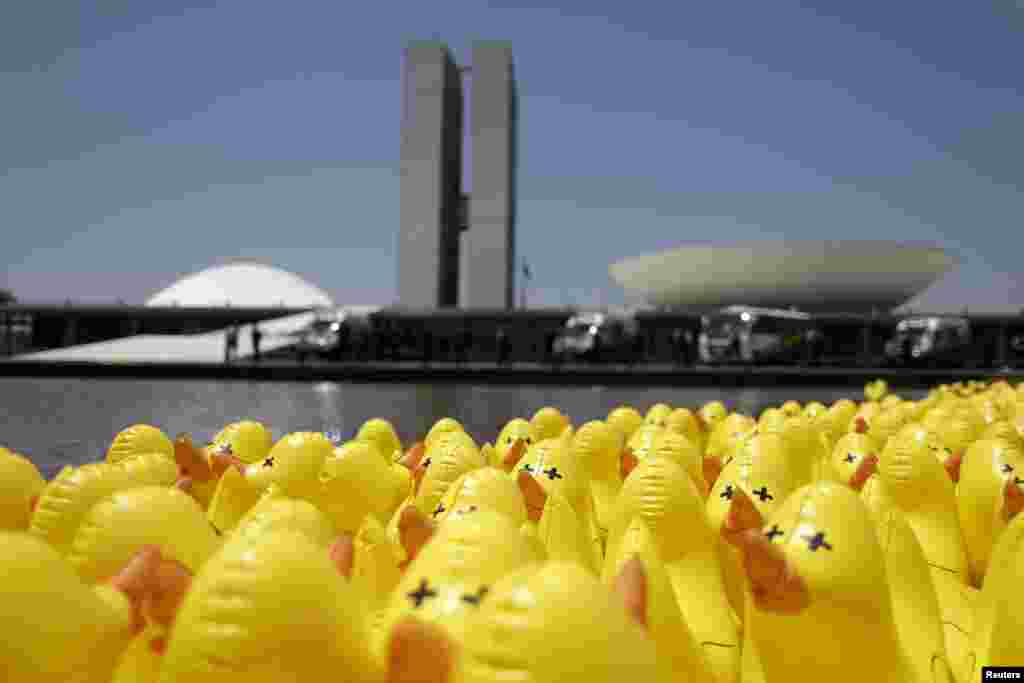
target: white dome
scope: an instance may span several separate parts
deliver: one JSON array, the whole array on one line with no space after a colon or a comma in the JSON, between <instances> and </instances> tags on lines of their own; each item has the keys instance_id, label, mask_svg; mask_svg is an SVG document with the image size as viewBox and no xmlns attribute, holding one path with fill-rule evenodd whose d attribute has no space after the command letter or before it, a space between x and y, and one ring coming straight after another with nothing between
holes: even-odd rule
<instances>
[{"instance_id":1,"label":"white dome","mask_svg":"<svg viewBox=\"0 0 1024 683\"><path fill-rule=\"evenodd\" d=\"M328 294L294 274L277 268L255 263L235 263L222 266L212 267L185 277L154 295L146 302L146 306L161 307L215 307L228 306L240 308L269 308L273 307L298 308L332 307L333 303Z\"/></svg>"}]
</instances>

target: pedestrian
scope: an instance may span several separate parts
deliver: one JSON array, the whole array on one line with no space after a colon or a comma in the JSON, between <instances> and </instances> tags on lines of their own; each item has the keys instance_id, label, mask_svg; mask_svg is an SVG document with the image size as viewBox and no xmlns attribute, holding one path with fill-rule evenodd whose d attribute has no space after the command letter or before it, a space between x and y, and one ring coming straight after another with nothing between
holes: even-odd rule
<instances>
[{"instance_id":1,"label":"pedestrian","mask_svg":"<svg viewBox=\"0 0 1024 683\"><path fill-rule=\"evenodd\" d=\"M262 332L257 324L254 324L251 330L251 339L253 350L253 358L255 362L259 362L260 358L260 347L262 336Z\"/></svg>"},{"instance_id":2,"label":"pedestrian","mask_svg":"<svg viewBox=\"0 0 1024 683\"><path fill-rule=\"evenodd\" d=\"M238 342L238 330L237 326L233 325L228 328L226 339L225 359L225 363L231 363L235 358L237 352Z\"/></svg>"}]
</instances>

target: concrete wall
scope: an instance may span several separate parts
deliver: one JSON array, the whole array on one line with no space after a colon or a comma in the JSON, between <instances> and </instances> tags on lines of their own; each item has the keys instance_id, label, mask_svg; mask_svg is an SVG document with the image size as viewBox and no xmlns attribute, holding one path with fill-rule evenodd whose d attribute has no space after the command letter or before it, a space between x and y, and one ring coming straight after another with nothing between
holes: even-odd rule
<instances>
[{"instance_id":1,"label":"concrete wall","mask_svg":"<svg viewBox=\"0 0 1024 683\"><path fill-rule=\"evenodd\" d=\"M470 227L464 236L464 245L468 252L461 261L465 269L460 306L470 308L508 309L514 306L515 295L514 282L515 258L514 227L517 108L517 99L510 44L504 42L487 41L475 43L472 50L471 128L472 182L469 212Z\"/></svg>"},{"instance_id":2,"label":"concrete wall","mask_svg":"<svg viewBox=\"0 0 1024 683\"><path fill-rule=\"evenodd\" d=\"M453 306L457 304L459 276L458 203L461 190L462 96L460 75L445 45L431 41L419 41L410 44L405 53L401 158L400 228L398 242L398 291L402 306L433 308Z\"/></svg>"}]
</instances>

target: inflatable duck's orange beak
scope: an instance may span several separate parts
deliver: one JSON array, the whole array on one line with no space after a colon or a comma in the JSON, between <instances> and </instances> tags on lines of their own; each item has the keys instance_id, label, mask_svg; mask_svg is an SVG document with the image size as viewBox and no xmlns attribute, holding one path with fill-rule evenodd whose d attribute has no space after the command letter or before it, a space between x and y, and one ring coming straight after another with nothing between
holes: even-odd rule
<instances>
[{"instance_id":1,"label":"inflatable duck's orange beak","mask_svg":"<svg viewBox=\"0 0 1024 683\"><path fill-rule=\"evenodd\" d=\"M632 449L626 447L622 454L620 464L620 476L624 482L639 463L638 459Z\"/></svg>"},{"instance_id":2,"label":"inflatable duck's orange beak","mask_svg":"<svg viewBox=\"0 0 1024 683\"><path fill-rule=\"evenodd\" d=\"M117 574L109 580L110 585L125 595L130 603L132 611L132 632L135 636L142 631L145 626L144 606L150 587L154 582L156 571L161 558L159 546L147 546L133 556L126 566Z\"/></svg>"},{"instance_id":3,"label":"inflatable duck's orange beak","mask_svg":"<svg viewBox=\"0 0 1024 683\"><path fill-rule=\"evenodd\" d=\"M854 473L850 477L848 484L853 490L860 492L869 478L877 472L878 459L877 455L872 454L864 457Z\"/></svg>"},{"instance_id":4,"label":"inflatable duck's orange beak","mask_svg":"<svg viewBox=\"0 0 1024 683\"><path fill-rule=\"evenodd\" d=\"M749 529L729 538L730 542L740 550L743 560L743 567L748 580L753 601L758 608L773 613L791 615L798 614L810 604L809 593L806 584L778 545L772 544L760 529Z\"/></svg>"},{"instance_id":5,"label":"inflatable duck's orange beak","mask_svg":"<svg viewBox=\"0 0 1024 683\"><path fill-rule=\"evenodd\" d=\"M742 488L735 487L723 524L721 533L730 543L734 537L747 531L761 529L764 525L764 520L762 515Z\"/></svg>"},{"instance_id":6,"label":"inflatable duck's orange beak","mask_svg":"<svg viewBox=\"0 0 1024 683\"><path fill-rule=\"evenodd\" d=\"M412 617L407 617L398 623L392 630L388 648L388 683L447 683L455 661L455 650L452 642L440 627L422 622Z\"/></svg>"},{"instance_id":7,"label":"inflatable duck's orange beak","mask_svg":"<svg viewBox=\"0 0 1024 683\"><path fill-rule=\"evenodd\" d=\"M962 463L962 453L956 453L947 457L944 463L944 467L950 478L954 483L958 483L960 476L960 471Z\"/></svg>"},{"instance_id":8,"label":"inflatable duck's orange beak","mask_svg":"<svg viewBox=\"0 0 1024 683\"><path fill-rule=\"evenodd\" d=\"M412 505L408 505L403 510L399 519L398 528L401 544L406 552L407 560L400 565L400 569L405 570L408 566L418 555L421 550L432 537L434 532L434 526L419 509Z\"/></svg>"},{"instance_id":9,"label":"inflatable duck's orange beak","mask_svg":"<svg viewBox=\"0 0 1024 683\"><path fill-rule=\"evenodd\" d=\"M1024 480L1018 477L1012 477L1007 480L1004 490L1003 515L1006 522L1010 521L1024 509L1024 490L1020 487L1024 486Z\"/></svg>"},{"instance_id":10,"label":"inflatable duck's orange beak","mask_svg":"<svg viewBox=\"0 0 1024 683\"><path fill-rule=\"evenodd\" d=\"M242 460L235 456L228 453L215 451L210 454L209 460L210 460L209 468L212 473L213 478L219 478L232 466L236 468L244 477L246 473L246 465Z\"/></svg>"},{"instance_id":11,"label":"inflatable duck's orange beak","mask_svg":"<svg viewBox=\"0 0 1024 683\"><path fill-rule=\"evenodd\" d=\"M335 566L340 574L347 579L351 579L354 566L355 553L354 540L353 536L349 533L343 533L339 537L332 545L330 549L330 557Z\"/></svg>"},{"instance_id":12,"label":"inflatable duck's orange beak","mask_svg":"<svg viewBox=\"0 0 1024 683\"><path fill-rule=\"evenodd\" d=\"M868 424L865 418L860 416L855 419L854 429L855 433L864 434L868 432Z\"/></svg>"},{"instance_id":13,"label":"inflatable duck's orange beak","mask_svg":"<svg viewBox=\"0 0 1024 683\"><path fill-rule=\"evenodd\" d=\"M38 494L31 497L29 503L29 510L30 514L34 514L39 501L40 496Z\"/></svg>"},{"instance_id":14,"label":"inflatable duck's orange beak","mask_svg":"<svg viewBox=\"0 0 1024 683\"><path fill-rule=\"evenodd\" d=\"M168 627L173 624L178 611L191 584L192 574L187 567L173 559L160 557L155 567L146 602L146 615L151 621Z\"/></svg>"},{"instance_id":15,"label":"inflatable duck's orange beak","mask_svg":"<svg viewBox=\"0 0 1024 683\"><path fill-rule=\"evenodd\" d=\"M723 468L720 460L716 456L708 455L702 459L702 467L704 478L709 490L713 487L720 475Z\"/></svg>"},{"instance_id":16,"label":"inflatable duck's orange beak","mask_svg":"<svg viewBox=\"0 0 1024 683\"><path fill-rule=\"evenodd\" d=\"M401 464L410 470L414 470L421 461L425 453L425 443L421 441L414 444L398 461Z\"/></svg>"},{"instance_id":17,"label":"inflatable duck's orange beak","mask_svg":"<svg viewBox=\"0 0 1024 683\"><path fill-rule=\"evenodd\" d=\"M547 494L543 488L535 478L525 471L520 471L517 477L517 484L523 496L529 519L534 522L539 522L542 516L547 500Z\"/></svg>"},{"instance_id":18,"label":"inflatable duck's orange beak","mask_svg":"<svg viewBox=\"0 0 1024 683\"><path fill-rule=\"evenodd\" d=\"M502 465L506 472L511 472L522 457L527 445L524 439L519 438L511 445L502 461Z\"/></svg>"},{"instance_id":19,"label":"inflatable duck's orange beak","mask_svg":"<svg viewBox=\"0 0 1024 683\"><path fill-rule=\"evenodd\" d=\"M646 629L648 625L647 616L647 580L643 562L635 556L624 564L614 582L613 591L621 599L627 613L637 624Z\"/></svg>"},{"instance_id":20,"label":"inflatable duck's orange beak","mask_svg":"<svg viewBox=\"0 0 1024 683\"><path fill-rule=\"evenodd\" d=\"M212 479L214 475L208 463L199 450L194 447L190 434L179 434L174 441L174 456L181 478L204 482Z\"/></svg>"}]
</instances>

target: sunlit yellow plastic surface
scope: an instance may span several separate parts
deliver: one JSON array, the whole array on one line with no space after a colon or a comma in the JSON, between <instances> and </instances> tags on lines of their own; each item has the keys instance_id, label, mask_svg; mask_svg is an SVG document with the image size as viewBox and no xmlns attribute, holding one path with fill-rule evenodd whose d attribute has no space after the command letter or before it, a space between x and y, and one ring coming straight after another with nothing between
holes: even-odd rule
<instances>
[{"instance_id":1,"label":"sunlit yellow plastic surface","mask_svg":"<svg viewBox=\"0 0 1024 683\"><path fill-rule=\"evenodd\" d=\"M540 409L534 414L530 421L531 426L535 442L557 437L561 435L569 425L569 419L556 408L548 406Z\"/></svg>"},{"instance_id":2,"label":"sunlit yellow plastic surface","mask_svg":"<svg viewBox=\"0 0 1024 683\"><path fill-rule=\"evenodd\" d=\"M703 471L703 457L701 447L688 437L683 434L669 430L665 431L655 437L652 450L655 455L668 457L684 467L699 491L704 492L708 490Z\"/></svg>"},{"instance_id":3,"label":"sunlit yellow plastic surface","mask_svg":"<svg viewBox=\"0 0 1024 683\"><path fill-rule=\"evenodd\" d=\"M61 553L67 552L81 521L92 505L118 490L130 487L126 470L116 465L105 463L83 465L78 468L64 470L43 489L31 519L29 530L32 534L47 541Z\"/></svg>"},{"instance_id":4,"label":"sunlit yellow plastic surface","mask_svg":"<svg viewBox=\"0 0 1024 683\"><path fill-rule=\"evenodd\" d=\"M487 510L499 513L509 519L510 523L519 526L527 521L527 512L523 498L514 480L507 476L504 470L488 466L470 471L460 476L447 490L441 501L439 508L443 508L440 514L433 516L435 520L442 521L451 516L459 516L472 513L478 510Z\"/></svg>"},{"instance_id":5,"label":"sunlit yellow plastic surface","mask_svg":"<svg viewBox=\"0 0 1024 683\"><path fill-rule=\"evenodd\" d=\"M168 634L167 628L156 624L149 623L139 635L132 639L119 659L110 683L155 683L159 677L160 666L163 660L162 653L154 647L154 641L165 641Z\"/></svg>"},{"instance_id":6,"label":"sunlit yellow plastic surface","mask_svg":"<svg viewBox=\"0 0 1024 683\"><path fill-rule=\"evenodd\" d=\"M31 515L32 500L42 492L45 482L35 465L25 457L0 447L0 530L23 531L28 528Z\"/></svg>"},{"instance_id":7,"label":"sunlit yellow plastic surface","mask_svg":"<svg viewBox=\"0 0 1024 683\"><path fill-rule=\"evenodd\" d=\"M329 680L342 676L351 681L383 681L381 666L370 655L362 603L352 586L340 576L323 548L312 543L305 535L294 532L278 532L251 538L232 539L212 558L195 578L178 614L161 670L161 683L225 683Z\"/></svg>"},{"instance_id":8,"label":"sunlit yellow plastic surface","mask_svg":"<svg viewBox=\"0 0 1024 683\"><path fill-rule=\"evenodd\" d=\"M402 453L402 445L394 427L390 422L381 418L373 418L364 423L358 431L355 437L355 441L366 441L374 444L388 461L392 461L396 453Z\"/></svg>"},{"instance_id":9,"label":"sunlit yellow plastic surface","mask_svg":"<svg viewBox=\"0 0 1024 683\"><path fill-rule=\"evenodd\" d=\"M428 447L432 446L437 439L446 434L453 432L465 432L464 427L460 422L452 418L446 417L440 419L432 425L424 440L425 445Z\"/></svg>"},{"instance_id":10,"label":"sunlit yellow plastic surface","mask_svg":"<svg viewBox=\"0 0 1024 683\"><path fill-rule=\"evenodd\" d=\"M1012 421L1006 420L1001 420L991 423L979 436L979 440L984 439L999 439L1005 441L1018 448L1024 448L1024 440Z\"/></svg>"},{"instance_id":11,"label":"sunlit yellow plastic surface","mask_svg":"<svg viewBox=\"0 0 1024 683\"><path fill-rule=\"evenodd\" d=\"M666 428L668 425L668 418L674 409L668 403L657 403L650 407L644 417L644 424Z\"/></svg>"},{"instance_id":12,"label":"sunlit yellow plastic surface","mask_svg":"<svg viewBox=\"0 0 1024 683\"><path fill-rule=\"evenodd\" d=\"M787 455L793 464L794 475L804 483L808 483L818 478L823 467L830 454L827 444L812 420L801 415L789 418L784 422L780 433L783 437L786 447Z\"/></svg>"},{"instance_id":13,"label":"sunlit yellow plastic surface","mask_svg":"<svg viewBox=\"0 0 1024 683\"><path fill-rule=\"evenodd\" d=\"M159 429L153 426L144 424L138 424L127 428L118 433L114 439L106 454L106 462L115 463L130 456L148 453L160 453L173 461L174 455L174 449L172 441Z\"/></svg>"},{"instance_id":14,"label":"sunlit yellow plastic surface","mask_svg":"<svg viewBox=\"0 0 1024 683\"><path fill-rule=\"evenodd\" d=\"M392 478L392 464L381 458L375 446L367 442L352 441L333 449L323 460L319 477L322 489L316 500L319 506L332 521L339 532L355 533L367 514L374 515L381 524L386 524L397 505L396 500L409 494L411 485L407 481L404 487Z\"/></svg>"},{"instance_id":15,"label":"sunlit yellow plastic surface","mask_svg":"<svg viewBox=\"0 0 1024 683\"><path fill-rule=\"evenodd\" d=\"M726 596L717 549L718 541L709 524L704 509L704 500L683 468L666 457L655 457L640 462L623 483L610 532L605 566L619 556L619 545L634 519L641 519L647 525L673 586L683 616L701 647L718 681L737 681L739 673L739 635L738 622Z\"/></svg>"},{"instance_id":16,"label":"sunlit yellow plastic surface","mask_svg":"<svg viewBox=\"0 0 1024 683\"><path fill-rule=\"evenodd\" d=\"M273 438L271 432L261 423L250 420L244 420L226 425L213 439L210 450L226 453L234 456L249 464L261 461L267 456L273 444Z\"/></svg>"},{"instance_id":17,"label":"sunlit yellow plastic surface","mask_svg":"<svg viewBox=\"0 0 1024 683\"><path fill-rule=\"evenodd\" d=\"M617 546L617 555L606 562L602 577L603 583L611 588L626 563L635 557L642 562L646 579L646 628L657 647L660 665L670 670L672 680L711 682L715 680L708 665L702 649L683 619L669 578L646 523L635 517Z\"/></svg>"},{"instance_id":18,"label":"sunlit yellow plastic surface","mask_svg":"<svg viewBox=\"0 0 1024 683\"><path fill-rule=\"evenodd\" d=\"M402 576L398 566L402 558L386 535L384 526L373 516L367 516L354 537L354 552L352 582L357 589L367 599L370 610L380 610L386 607L387 602Z\"/></svg>"},{"instance_id":19,"label":"sunlit yellow plastic surface","mask_svg":"<svg viewBox=\"0 0 1024 683\"><path fill-rule=\"evenodd\" d=\"M626 443L626 447L640 460L653 456L654 450L654 445L659 436L665 432L665 428L658 424L645 424L637 429Z\"/></svg>"},{"instance_id":20,"label":"sunlit yellow plastic surface","mask_svg":"<svg viewBox=\"0 0 1024 683\"><path fill-rule=\"evenodd\" d=\"M198 504L184 492L170 487L141 487L117 492L94 505L86 514L78 528L67 557L69 563L85 581L93 583L108 579L116 574L132 557L147 545L159 546L163 556L180 562L193 572L197 571L219 546L219 541Z\"/></svg>"},{"instance_id":21,"label":"sunlit yellow plastic surface","mask_svg":"<svg viewBox=\"0 0 1024 683\"><path fill-rule=\"evenodd\" d=\"M162 454L154 453L128 456L118 461L118 465L124 469L129 480L139 486L172 486L178 478L178 469L175 461Z\"/></svg>"},{"instance_id":22,"label":"sunlit yellow plastic surface","mask_svg":"<svg viewBox=\"0 0 1024 683\"><path fill-rule=\"evenodd\" d=\"M912 530L901 513L892 505L883 505L869 510L874 521L878 539L885 561L893 607L893 616L901 644L911 668L919 681L933 681L933 671L952 671L946 653L941 611L934 583L923 551ZM937 678L944 683L948 678L948 674ZM959 662L961 670L964 663Z\"/></svg>"},{"instance_id":23,"label":"sunlit yellow plastic surface","mask_svg":"<svg viewBox=\"0 0 1024 683\"><path fill-rule=\"evenodd\" d=\"M448 432L438 437L427 449L423 461L419 464L426 469L414 500L421 512L428 515L441 514L438 510L438 505L448 488L462 475L468 472L485 466L482 456L469 437L463 432Z\"/></svg>"},{"instance_id":24,"label":"sunlit yellow plastic surface","mask_svg":"<svg viewBox=\"0 0 1024 683\"><path fill-rule=\"evenodd\" d=\"M900 683L912 680L911 669L901 649L894 621L884 559L869 512L853 491L835 482L821 482L804 487L793 493L771 517L765 531L806 585L809 604L796 616L768 612L756 604L749 610L745 628L757 649L766 681L804 680L812 670L815 678L846 683L873 681ZM850 652L855 643L870 643L870 653L851 659Z\"/></svg>"},{"instance_id":25,"label":"sunlit yellow plastic surface","mask_svg":"<svg viewBox=\"0 0 1024 683\"><path fill-rule=\"evenodd\" d=\"M734 455L735 448L745 435L753 431L757 426L757 422L751 417L737 413L733 413L716 426L709 437L708 443L705 452L705 456L716 459L723 467ZM709 486L714 482L708 482Z\"/></svg>"},{"instance_id":26,"label":"sunlit yellow plastic surface","mask_svg":"<svg viewBox=\"0 0 1024 683\"><path fill-rule=\"evenodd\" d=\"M229 467L219 479L216 491L207 510L207 518L217 532L221 534L227 533L234 529L247 512L259 501L264 491L248 483L240 472L233 467Z\"/></svg>"},{"instance_id":27,"label":"sunlit yellow plastic surface","mask_svg":"<svg viewBox=\"0 0 1024 683\"><path fill-rule=\"evenodd\" d=\"M964 537L973 585L979 587L985 574L996 532L994 527L996 512L1002 501L1007 481L1020 472L1024 472L1024 454L1010 442L1002 440L978 440L969 447L961 469L961 476L957 492L957 503L960 522Z\"/></svg>"},{"instance_id":28,"label":"sunlit yellow plastic surface","mask_svg":"<svg viewBox=\"0 0 1024 683\"><path fill-rule=\"evenodd\" d=\"M619 430L622 434L624 439L628 440L633 434L643 423L643 416L634 408L630 406L621 406L611 411L607 417L606 422Z\"/></svg>"},{"instance_id":29,"label":"sunlit yellow plastic surface","mask_svg":"<svg viewBox=\"0 0 1024 683\"><path fill-rule=\"evenodd\" d=\"M391 596L384 632L388 632L391 624L410 614L424 621L440 624L458 643L464 639L467 615L477 609L495 581L509 572L539 560L518 533L515 525L506 517L488 510L479 510L469 514L452 516L439 526L434 536L407 569Z\"/></svg>"},{"instance_id":30,"label":"sunlit yellow plastic surface","mask_svg":"<svg viewBox=\"0 0 1024 683\"><path fill-rule=\"evenodd\" d=\"M882 379L877 379L866 384L864 388L864 396L867 401L876 402L883 400L889 391L888 383Z\"/></svg>"},{"instance_id":31,"label":"sunlit yellow plastic surface","mask_svg":"<svg viewBox=\"0 0 1024 683\"><path fill-rule=\"evenodd\" d=\"M232 538L237 537L253 538L280 532L289 532L300 533L316 545L325 548L337 539L338 531L327 516L311 503L305 500L286 497L280 494L273 485L242 519L232 533Z\"/></svg>"},{"instance_id":32,"label":"sunlit yellow plastic surface","mask_svg":"<svg viewBox=\"0 0 1024 683\"><path fill-rule=\"evenodd\" d=\"M334 447L331 441L321 432L296 432L286 436L277 442L262 461L250 464L246 467L245 478L248 483L258 489L264 490L274 483L284 496L317 500L321 488L320 473L325 460L331 456Z\"/></svg>"},{"instance_id":33,"label":"sunlit yellow plastic surface","mask_svg":"<svg viewBox=\"0 0 1024 683\"><path fill-rule=\"evenodd\" d=\"M859 433L847 433L838 440L833 449L827 465L822 471L822 479L842 483L848 485L865 459L871 456L877 456L880 451L878 445L870 435Z\"/></svg>"},{"instance_id":34,"label":"sunlit yellow plastic surface","mask_svg":"<svg viewBox=\"0 0 1024 683\"><path fill-rule=\"evenodd\" d=\"M699 410L699 414L704 422L709 434L721 422L729 415L729 411L723 402L715 400L704 404Z\"/></svg>"},{"instance_id":35,"label":"sunlit yellow plastic surface","mask_svg":"<svg viewBox=\"0 0 1024 683\"><path fill-rule=\"evenodd\" d=\"M786 401L780 406L780 410L788 417L794 417L803 413L803 408L799 402L791 399Z\"/></svg>"},{"instance_id":36,"label":"sunlit yellow plastic surface","mask_svg":"<svg viewBox=\"0 0 1024 683\"><path fill-rule=\"evenodd\" d=\"M788 457L783 438L776 434L757 434L736 451L736 456L723 470L707 499L705 508L708 522L716 538L720 535L732 502L738 490L743 491L763 518L767 519L792 492L809 482L803 469L796 466L793 460ZM740 555L732 546L721 544L720 551L723 582L730 604L738 616L743 614L743 580Z\"/></svg>"},{"instance_id":37,"label":"sunlit yellow plastic surface","mask_svg":"<svg viewBox=\"0 0 1024 683\"><path fill-rule=\"evenodd\" d=\"M0 532L0 576L4 577L0 591L0 671L5 681L24 683L92 683L110 680L117 659L129 642L131 615L127 601L107 586L93 590L87 587L55 550L41 540L21 532Z\"/></svg>"},{"instance_id":38,"label":"sunlit yellow plastic surface","mask_svg":"<svg viewBox=\"0 0 1024 683\"><path fill-rule=\"evenodd\" d=\"M981 680L981 666L1017 665L1024 660L1024 649L1021 642L1022 627L1018 622L1015 626L1013 615L1008 613L1019 607L1019 602L1014 597L1019 590L1020 578L1024 569L1024 514L1018 514L1010 523L994 545L990 558L989 568L977 602L972 638L973 642L973 655L970 668L973 680Z\"/></svg>"},{"instance_id":39,"label":"sunlit yellow plastic surface","mask_svg":"<svg viewBox=\"0 0 1024 683\"><path fill-rule=\"evenodd\" d=\"M520 441L528 446L533 443L531 423L521 418L515 418L507 423L500 432L497 440L494 445L497 463L491 463L499 466L503 463L510 450Z\"/></svg>"},{"instance_id":40,"label":"sunlit yellow plastic surface","mask_svg":"<svg viewBox=\"0 0 1024 683\"><path fill-rule=\"evenodd\" d=\"M453 683L504 683L516 681L583 683L619 683L632 680L665 683L669 681L659 668L654 644L627 617L621 605L615 604L607 589L594 577L576 565L550 562L538 568L527 567L506 576L495 584L467 624L467 635L462 646Z\"/></svg>"},{"instance_id":41,"label":"sunlit yellow plastic surface","mask_svg":"<svg viewBox=\"0 0 1024 683\"><path fill-rule=\"evenodd\" d=\"M602 553L607 542L607 535L616 498L621 488L620 447L621 434L616 432L614 428L601 421L592 421L582 425L573 437L572 448L572 456L588 473L596 525L599 535Z\"/></svg>"},{"instance_id":42,"label":"sunlit yellow plastic surface","mask_svg":"<svg viewBox=\"0 0 1024 683\"><path fill-rule=\"evenodd\" d=\"M666 429L684 435L697 448L702 456L708 435L700 418L693 412L686 408L679 408L672 411L666 419Z\"/></svg>"}]
</instances>

